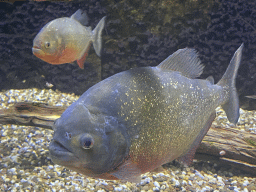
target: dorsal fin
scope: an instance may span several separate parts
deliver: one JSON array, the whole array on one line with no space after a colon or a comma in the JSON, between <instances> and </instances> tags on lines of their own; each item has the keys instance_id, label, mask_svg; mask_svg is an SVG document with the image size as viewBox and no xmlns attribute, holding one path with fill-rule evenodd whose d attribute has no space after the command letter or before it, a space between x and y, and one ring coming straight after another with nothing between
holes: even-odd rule
<instances>
[{"instance_id":1,"label":"dorsal fin","mask_svg":"<svg viewBox=\"0 0 256 192\"><path fill-rule=\"evenodd\" d=\"M198 57L197 53L194 49L188 48L183 48L185 49L180 49L171 55L159 64L157 67L164 70L168 70L177 71L181 73L184 76L191 78L195 78L201 75L203 71L204 66L201 63L199 58Z\"/></svg>"},{"instance_id":2,"label":"dorsal fin","mask_svg":"<svg viewBox=\"0 0 256 192\"><path fill-rule=\"evenodd\" d=\"M89 20L87 15L85 11L83 11L80 9L78 9L71 17L71 19L74 19L81 23L81 24L85 26L89 24Z\"/></svg>"}]
</instances>

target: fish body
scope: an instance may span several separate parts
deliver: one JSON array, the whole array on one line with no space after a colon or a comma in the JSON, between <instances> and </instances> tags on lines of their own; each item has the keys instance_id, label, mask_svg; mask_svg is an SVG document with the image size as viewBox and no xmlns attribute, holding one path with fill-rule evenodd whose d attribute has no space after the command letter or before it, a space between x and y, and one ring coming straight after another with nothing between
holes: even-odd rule
<instances>
[{"instance_id":1,"label":"fish body","mask_svg":"<svg viewBox=\"0 0 256 192\"><path fill-rule=\"evenodd\" d=\"M105 17L103 17L94 30L91 30L91 27L85 27L88 23L88 19L86 13L84 13L79 9L70 17L65 17L56 19L46 24L40 31L35 38L33 42L33 46L32 51L34 55L48 63L56 65L58 64L71 63L77 61L80 68L84 68L84 63L88 54L89 48L92 43L97 55L100 56L101 54L102 42L102 38L101 36L105 21Z\"/></svg>"},{"instance_id":2,"label":"fish body","mask_svg":"<svg viewBox=\"0 0 256 192\"><path fill-rule=\"evenodd\" d=\"M62 165L88 176L106 179L118 179L139 183L141 174L155 169L166 163L178 158L181 162L187 164L191 163L197 147L210 127L211 123L215 117L215 110L219 105L223 106L230 122L237 123L239 116L239 109L235 86L235 78L241 58L243 44L235 53L226 72L221 80L216 85L211 77L204 80L195 78L201 74L203 69L195 51L187 48L179 50L170 56L156 67L150 67L136 68L116 74L100 82L89 89L74 103L66 110L53 126L54 136L49 148L51 158L54 163Z\"/></svg>"}]
</instances>

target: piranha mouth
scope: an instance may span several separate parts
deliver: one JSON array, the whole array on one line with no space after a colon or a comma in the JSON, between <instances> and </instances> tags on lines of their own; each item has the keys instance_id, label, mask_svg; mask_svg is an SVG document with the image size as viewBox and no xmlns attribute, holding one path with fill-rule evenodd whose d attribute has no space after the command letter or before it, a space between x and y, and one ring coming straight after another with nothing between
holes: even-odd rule
<instances>
[{"instance_id":1,"label":"piranha mouth","mask_svg":"<svg viewBox=\"0 0 256 192\"><path fill-rule=\"evenodd\" d=\"M63 63L59 63L59 59L58 56L54 55L47 54L47 53L43 51L40 47L36 46L33 46L32 49L33 54L37 57L48 63L53 64L61 64Z\"/></svg>"},{"instance_id":2,"label":"piranha mouth","mask_svg":"<svg viewBox=\"0 0 256 192\"><path fill-rule=\"evenodd\" d=\"M37 46L33 46L32 49L33 54L37 56L38 56L42 55L43 51L38 47Z\"/></svg>"},{"instance_id":3,"label":"piranha mouth","mask_svg":"<svg viewBox=\"0 0 256 192\"><path fill-rule=\"evenodd\" d=\"M49 150L52 161L57 164L63 164L65 162L74 161L74 159L77 159L71 151L70 151L63 145L59 142L55 140L52 140L49 146Z\"/></svg>"}]
</instances>

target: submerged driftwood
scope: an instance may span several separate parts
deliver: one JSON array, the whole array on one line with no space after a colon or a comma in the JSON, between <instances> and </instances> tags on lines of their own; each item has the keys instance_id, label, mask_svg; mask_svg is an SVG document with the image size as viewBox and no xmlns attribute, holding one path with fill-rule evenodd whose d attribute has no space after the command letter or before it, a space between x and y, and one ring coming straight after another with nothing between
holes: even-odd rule
<instances>
[{"instance_id":1,"label":"submerged driftwood","mask_svg":"<svg viewBox=\"0 0 256 192\"><path fill-rule=\"evenodd\" d=\"M211 127L204 138L196 152L198 154L209 155L213 157L217 157L218 161L221 163L235 166L235 167L248 173L253 173L251 174L256 175L256 134L252 134L248 132L235 128Z\"/></svg>"},{"instance_id":2,"label":"submerged driftwood","mask_svg":"<svg viewBox=\"0 0 256 192\"><path fill-rule=\"evenodd\" d=\"M232 128L212 127L204 138L202 142L197 150L197 157L205 157L217 160L222 163L226 164L233 165L238 168L252 174L256 175L256 134L250 134L250 133L236 128ZM46 104L42 103L17 103L7 109L0 110L0 124L15 124L22 125L35 126L50 129L56 119L60 117L67 107L57 106L50 106Z\"/></svg>"},{"instance_id":3,"label":"submerged driftwood","mask_svg":"<svg viewBox=\"0 0 256 192\"><path fill-rule=\"evenodd\" d=\"M52 126L55 120L60 117L67 107L59 106L51 106L45 103L34 103L18 102L11 106L8 109L4 109L0 110L0 124L13 124L20 125L35 126L50 129L52 129Z\"/></svg>"}]
</instances>

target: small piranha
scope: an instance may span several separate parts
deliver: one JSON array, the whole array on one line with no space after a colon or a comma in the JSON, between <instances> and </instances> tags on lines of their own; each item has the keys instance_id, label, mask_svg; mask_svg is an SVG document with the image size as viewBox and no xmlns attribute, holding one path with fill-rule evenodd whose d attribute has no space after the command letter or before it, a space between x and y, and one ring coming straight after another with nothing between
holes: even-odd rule
<instances>
[{"instance_id":1,"label":"small piranha","mask_svg":"<svg viewBox=\"0 0 256 192\"><path fill-rule=\"evenodd\" d=\"M65 17L56 19L48 23L42 28L33 41L33 46L32 50L33 54L44 61L54 65L68 63L72 63L76 61L80 68L84 69L84 63L88 54L89 49L92 42L96 54L101 57L102 42L102 38L101 36L105 21L106 16L102 18L94 30L91 30L91 27L86 27L88 24L88 18L86 13L79 9L70 17Z\"/></svg>"},{"instance_id":2,"label":"small piranha","mask_svg":"<svg viewBox=\"0 0 256 192\"><path fill-rule=\"evenodd\" d=\"M235 86L235 80L242 55L243 43L235 53L224 75L218 83L214 85L213 76L206 79L196 79L203 71L203 67L195 50L188 48L180 49L171 55L156 67L150 67L134 68L114 75L92 86L57 119L53 125L54 135L49 147L50 155L53 162L88 176L111 180L121 180L133 182L139 182L143 173L154 170L162 165L177 159L185 164L189 165L192 161L197 148L209 129L216 115L215 109L221 104L230 122L236 124L239 117L239 102Z\"/></svg>"}]
</instances>

